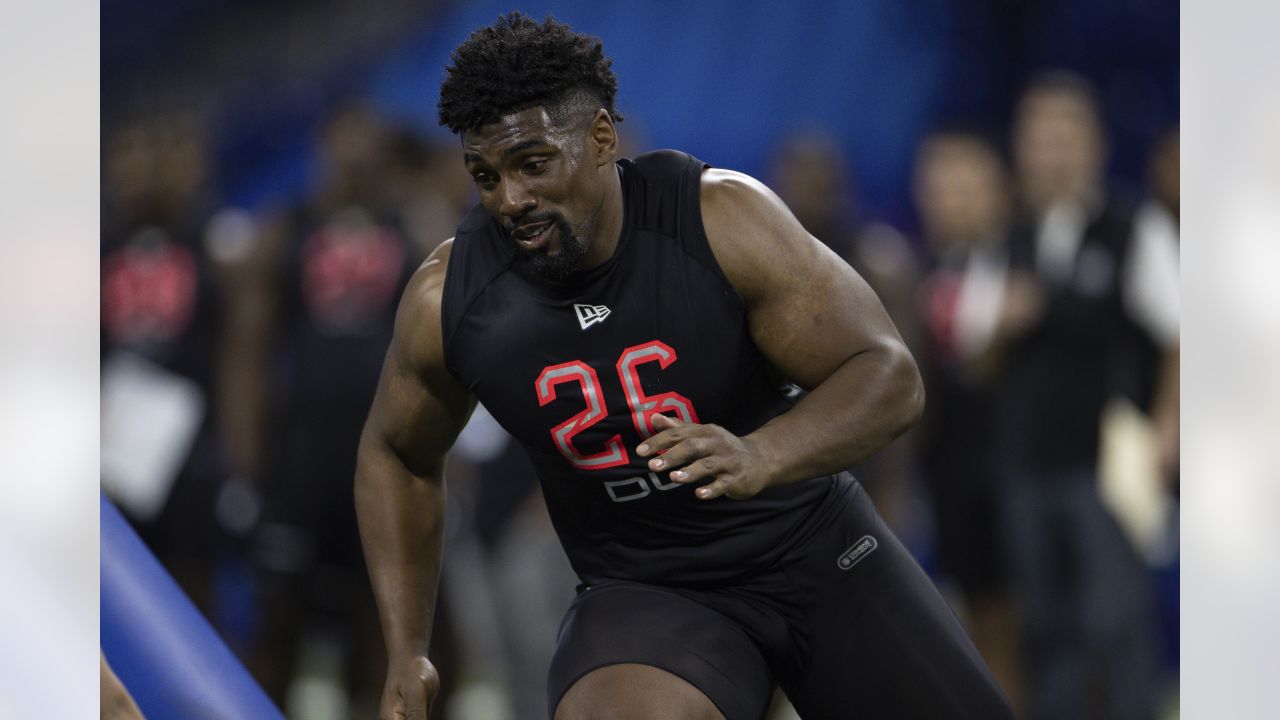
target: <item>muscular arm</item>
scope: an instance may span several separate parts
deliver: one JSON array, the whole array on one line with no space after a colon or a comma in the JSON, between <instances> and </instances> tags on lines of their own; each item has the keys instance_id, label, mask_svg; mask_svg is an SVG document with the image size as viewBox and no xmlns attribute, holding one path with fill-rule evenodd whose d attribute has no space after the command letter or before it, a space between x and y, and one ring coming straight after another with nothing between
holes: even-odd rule
<instances>
[{"instance_id":1,"label":"muscular arm","mask_svg":"<svg viewBox=\"0 0 1280 720\"><path fill-rule=\"evenodd\" d=\"M781 201L762 184L742 174L722 170L708 170L702 180L702 216L711 248L727 277L746 302L750 334L763 353L784 375L810 391L795 407L741 439L664 420L654 422L663 430L638 451L643 456L667 449L665 456L650 461L650 468L667 470L688 465L670 477L680 483L716 478L698 493L699 497L748 497L769 485L785 484L833 472L856 464L908 429L918 418L923 408L923 388L916 365L877 297L850 266L808 234Z\"/></svg>"},{"instance_id":2,"label":"muscular arm","mask_svg":"<svg viewBox=\"0 0 1280 720\"><path fill-rule=\"evenodd\" d=\"M425 658L430 637L442 552L445 496L443 470L445 456L473 407L469 396L444 369L439 307L450 242L437 249L411 280L398 310L393 341L388 351L373 404L359 444L355 496L360 532L389 656L389 680L383 700L383 717L418 706L424 714L438 680Z\"/></svg>"},{"instance_id":3,"label":"muscular arm","mask_svg":"<svg viewBox=\"0 0 1280 720\"><path fill-rule=\"evenodd\" d=\"M759 443L770 475L776 483L787 483L839 470L860 462L914 424L923 408L923 389L916 365L878 298L854 270L806 232L781 201L759 182L738 173L711 169L703 178L703 217L711 247L728 278L746 302L752 337L765 356L786 376L810 391L794 408L748 436Z\"/></svg>"}]
</instances>

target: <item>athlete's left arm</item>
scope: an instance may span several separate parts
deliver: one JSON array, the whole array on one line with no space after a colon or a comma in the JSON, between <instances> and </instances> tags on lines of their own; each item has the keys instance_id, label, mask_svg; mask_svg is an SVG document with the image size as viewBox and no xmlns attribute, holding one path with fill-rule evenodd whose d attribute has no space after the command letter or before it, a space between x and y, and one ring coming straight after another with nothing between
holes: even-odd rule
<instances>
[{"instance_id":1,"label":"athlete's left arm","mask_svg":"<svg viewBox=\"0 0 1280 720\"><path fill-rule=\"evenodd\" d=\"M918 419L923 407L924 388L914 361L876 295L847 263L807 233L780 199L764 185L741 173L716 169L705 171L702 181L702 218L715 258L746 304L751 335L768 360L790 379L810 391L795 407L742 438L715 425L687 424L658 415L653 423L660 431L638 447L641 457L664 453L650 460L650 469L668 472L675 482L694 483L715 477L696 493L705 500L723 495L747 498L767 487L819 476L855 465L908 429Z\"/></svg>"}]
</instances>

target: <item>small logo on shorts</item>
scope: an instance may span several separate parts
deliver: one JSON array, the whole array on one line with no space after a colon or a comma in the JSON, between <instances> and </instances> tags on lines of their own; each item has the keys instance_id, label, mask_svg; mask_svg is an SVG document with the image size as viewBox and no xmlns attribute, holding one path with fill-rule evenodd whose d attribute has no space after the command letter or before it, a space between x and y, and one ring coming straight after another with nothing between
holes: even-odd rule
<instances>
[{"instance_id":1,"label":"small logo on shorts","mask_svg":"<svg viewBox=\"0 0 1280 720\"><path fill-rule=\"evenodd\" d=\"M849 570L878 547L877 539L867 534L860 539L840 556L838 560L838 565L841 570Z\"/></svg>"}]
</instances>

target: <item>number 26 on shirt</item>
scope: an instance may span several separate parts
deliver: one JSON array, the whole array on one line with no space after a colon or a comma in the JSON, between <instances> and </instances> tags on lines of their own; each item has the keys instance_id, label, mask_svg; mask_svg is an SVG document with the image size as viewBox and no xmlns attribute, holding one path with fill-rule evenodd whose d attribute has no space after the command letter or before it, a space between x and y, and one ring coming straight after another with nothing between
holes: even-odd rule
<instances>
[{"instance_id":1,"label":"number 26 on shirt","mask_svg":"<svg viewBox=\"0 0 1280 720\"><path fill-rule=\"evenodd\" d=\"M574 444L574 437L607 416L602 386L595 370L579 359L545 367L535 382L539 405L544 406L556 399L558 385L576 382L582 393L587 408L551 429L552 438L558 450L576 469L599 470L628 464L630 459L619 433L606 441L602 450L587 455ZM633 424L641 437L646 438L655 433L651 418L653 414L672 413L684 422L698 423L696 412L690 399L673 391L649 396L644 393L636 368L644 363L657 362L663 370L678 358L675 350L661 341L654 341L624 349L615 365Z\"/></svg>"}]
</instances>

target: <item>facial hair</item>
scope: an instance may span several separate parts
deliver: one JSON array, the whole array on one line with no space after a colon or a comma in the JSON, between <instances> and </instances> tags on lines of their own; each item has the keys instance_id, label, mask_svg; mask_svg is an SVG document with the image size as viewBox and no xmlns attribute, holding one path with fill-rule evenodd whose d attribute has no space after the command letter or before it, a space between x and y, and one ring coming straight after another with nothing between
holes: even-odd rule
<instances>
[{"instance_id":1,"label":"facial hair","mask_svg":"<svg viewBox=\"0 0 1280 720\"><path fill-rule=\"evenodd\" d=\"M578 270L589 249L589 232L575 232L573 227L559 213L545 218L523 220L520 225L547 220L552 221L560 240L560 248L557 254L551 256L547 246L533 250L525 250L512 238L508 237L515 251L514 264L517 270L527 277L538 282L553 284L563 283Z\"/></svg>"}]
</instances>

